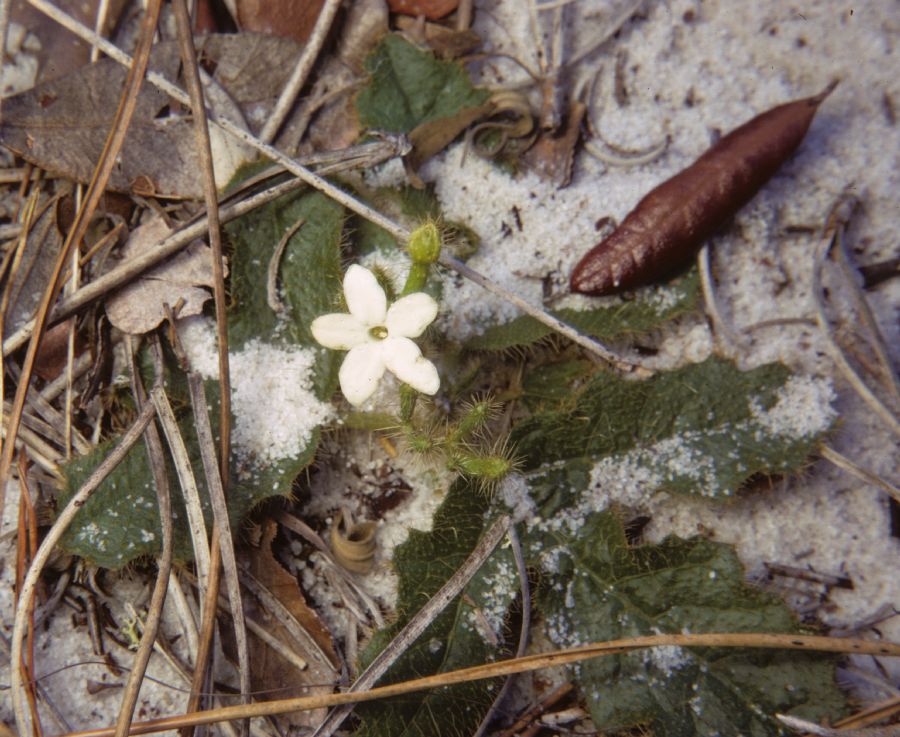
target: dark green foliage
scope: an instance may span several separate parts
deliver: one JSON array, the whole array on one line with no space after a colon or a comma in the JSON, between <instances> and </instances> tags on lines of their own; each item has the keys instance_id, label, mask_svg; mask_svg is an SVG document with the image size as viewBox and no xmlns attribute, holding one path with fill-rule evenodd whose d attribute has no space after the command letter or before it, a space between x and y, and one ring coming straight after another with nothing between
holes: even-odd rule
<instances>
[{"instance_id":1,"label":"dark green foliage","mask_svg":"<svg viewBox=\"0 0 900 737\"><path fill-rule=\"evenodd\" d=\"M409 619L437 591L468 557L486 528L485 515L489 500L477 490L477 485L461 479L453 484L435 516L432 532L411 531L409 539L394 551L394 566L399 576L398 619L394 625L377 634L363 655L364 664L371 661ZM492 698L492 688L483 681L359 705L355 711L363 721L357 733L360 737L433 737L443 735L469 735L476 728ZM388 683L473 665L497 656L497 651L487 644L475 625L477 620L472 606L460 597L449 606L389 671L381 683ZM511 593L503 585L501 594L496 593L497 580L511 565L508 551L499 551L485 565L465 590L468 596L481 607L499 607L502 612L516 591L514 582Z\"/></svg>"},{"instance_id":2,"label":"dark green foliage","mask_svg":"<svg viewBox=\"0 0 900 737\"><path fill-rule=\"evenodd\" d=\"M316 347L317 355L313 379L316 396L325 401L336 389L336 375L341 355L317 347L308 328L315 316L340 309L341 279L340 248L344 209L319 193L299 192L285 196L229 224L226 229L231 249L229 344L234 352L253 339L285 345ZM103 567L118 568L141 556L158 553L161 540L157 504L144 443L138 443L79 513L62 542L63 548ZM308 445L295 457L264 464L251 459L232 459L232 483L228 498L232 529L237 533L246 514L264 498L289 493L291 482L313 458L320 438L316 429ZM194 426L183 377L174 369L165 386L176 412L203 500L207 497ZM307 221L289 242L281 259L278 282L286 311L278 317L268 305L266 290L268 264L282 234L301 217ZM63 505L111 448L105 444L86 457L77 458L65 466L66 482L60 501ZM169 475L175 513L176 558L186 561L192 556L177 477L171 467ZM207 395L215 432L218 426L218 382L207 382ZM207 525L212 519L207 508Z\"/></svg>"},{"instance_id":3,"label":"dark green foliage","mask_svg":"<svg viewBox=\"0 0 900 737\"><path fill-rule=\"evenodd\" d=\"M651 634L691 632L801 632L784 603L745 584L743 569L730 547L699 538L688 540L668 538L657 546L628 547L621 521L613 511L591 514L578 530L531 535L530 552L535 561L551 550L556 571L545 574L539 598L550 638L560 647ZM670 647L582 662L574 671L597 727L602 730L645 725L661 737L772 735L783 734L773 714L786 713L818 720L839 716L846 702L834 683L834 657L809 653L711 648L688 650Z\"/></svg>"},{"instance_id":4,"label":"dark green foliage","mask_svg":"<svg viewBox=\"0 0 900 737\"><path fill-rule=\"evenodd\" d=\"M365 63L370 76L369 84L357 95L356 106L361 124L367 128L384 131L408 133L421 123L453 116L464 108L482 105L490 95L488 91L474 88L464 68L457 62L437 60L431 52L420 50L397 34L387 34Z\"/></svg>"},{"instance_id":5,"label":"dark green foliage","mask_svg":"<svg viewBox=\"0 0 900 737\"><path fill-rule=\"evenodd\" d=\"M717 497L731 494L756 473L773 474L797 470L817 447L824 431L800 436L777 434L764 423L764 411L771 409L791 372L781 364L768 364L744 373L724 359L714 358L642 381L625 380L606 373L598 373L561 408L539 412L515 426L511 439L529 469L555 461L606 458L611 462L625 462L649 472L659 488Z\"/></svg>"},{"instance_id":6,"label":"dark green foliage","mask_svg":"<svg viewBox=\"0 0 900 737\"><path fill-rule=\"evenodd\" d=\"M627 300L612 299L612 305L583 310L563 309L551 312L557 317L585 334L601 339L610 339L626 335L646 333L661 327L664 323L695 309L699 295L699 279L695 268L668 284L636 290ZM531 344L551 334L551 328L524 314L504 324L488 327L482 334L468 340L465 347L476 350L500 350Z\"/></svg>"}]
</instances>

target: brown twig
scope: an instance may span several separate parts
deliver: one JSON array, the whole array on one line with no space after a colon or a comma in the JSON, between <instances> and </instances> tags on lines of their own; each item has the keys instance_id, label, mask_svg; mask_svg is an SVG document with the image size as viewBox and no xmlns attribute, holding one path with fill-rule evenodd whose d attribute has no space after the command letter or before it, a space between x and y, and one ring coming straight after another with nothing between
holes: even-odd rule
<instances>
[{"instance_id":1,"label":"brown twig","mask_svg":"<svg viewBox=\"0 0 900 737\"><path fill-rule=\"evenodd\" d=\"M270 144L275 138L285 118L292 107L297 96L304 85L320 52L338 10L341 4L340 0L326 0L321 8L313 30L306 42L292 73L280 95L259 136L260 140Z\"/></svg>"},{"instance_id":2,"label":"brown twig","mask_svg":"<svg viewBox=\"0 0 900 737\"><path fill-rule=\"evenodd\" d=\"M239 677L242 703L249 703L249 694L251 689L249 652L233 538L230 526L225 492L215 456L215 443L211 426L202 376L191 371L188 375L188 384L200 453L216 527L219 531L219 545L224 571L238 656ZM245 721L241 726L241 733L246 735L250 725Z\"/></svg>"},{"instance_id":3,"label":"brown twig","mask_svg":"<svg viewBox=\"0 0 900 737\"><path fill-rule=\"evenodd\" d=\"M141 26L134 62L129 70L122 95L104 148L88 188L83 207L76 213L75 220L66 237L34 319L35 327L22 364L22 376L15 393L8 431L0 458L0 517L2 514L6 484L15 447L15 442L41 338L51 309L59 290L61 274L73 250L82 239L97 207L122 146L137 104L137 98L149 61L149 57L159 15L161 0L150 0L147 4Z\"/></svg>"},{"instance_id":4,"label":"brown twig","mask_svg":"<svg viewBox=\"0 0 900 737\"><path fill-rule=\"evenodd\" d=\"M415 615L369 665L349 688L349 693L357 693L370 689L395 661L422 633L462 590L492 553L510 527L510 518L504 516L493 523L463 564L440 589ZM330 737L340 726L353 709L352 702L333 710L313 733L313 737Z\"/></svg>"},{"instance_id":5,"label":"brown twig","mask_svg":"<svg viewBox=\"0 0 900 737\"><path fill-rule=\"evenodd\" d=\"M150 601L142 635L123 694L116 726L116 737L124 737L128 734L140 690L158 632L168 588L168 581L172 566L173 548L171 497L162 442L156 427L151 423L144 435L158 501L162 539L162 550L158 562L158 571ZM148 401L135 366L129 337L128 354L130 363L133 394L136 406L140 409L147 405ZM157 380L162 381L162 372L158 366Z\"/></svg>"},{"instance_id":6,"label":"brown twig","mask_svg":"<svg viewBox=\"0 0 900 737\"><path fill-rule=\"evenodd\" d=\"M709 633L656 635L609 641L470 667L362 691L352 691L294 698L247 705L226 707L205 712L163 718L133 725L131 735L154 733L189 725L209 724L249 717L271 716L295 711L368 702L425 690L570 664L601 656L621 654L647 648L660 646L754 648L864 654L900 657L900 643L787 634L757 633ZM67 734L60 737L114 737L111 728L102 728Z\"/></svg>"},{"instance_id":7,"label":"brown twig","mask_svg":"<svg viewBox=\"0 0 900 737\"><path fill-rule=\"evenodd\" d=\"M102 482L122 460L143 433L153 418L154 410L149 402L138 414L134 422L121 438L118 445L106 456L70 500L46 535L32 562L22 585L19 602L16 608L11 649L11 685L13 705L18 729L22 736L28 733L28 725L22 701L23 674L21 668L21 655L26 628L27 612L35 593L40 575L55 547L79 510L93 494Z\"/></svg>"},{"instance_id":8,"label":"brown twig","mask_svg":"<svg viewBox=\"0 0 900 737\"><path fill-rule=\"evenodd\" d=\"M210 244L212 248L214 279L214 299L217 333L220 403L220 440L217 479L221 485L223 502L230 484L231 399L224 272L217 194L214 175L207 114L187 8L185 0L176 0L173 4L183 65L195 124L196 146L202 164L205 200ZM219 580L219 567L224 551L219 547L223 544L221 522L217 514L212 537L213 545L210 557L211 575L206 582L210 588L207 592L207 616L214 616ZM242 620L242 609L238 609L235 624L238 643L243 639L243 648L239 648L240 666L239 670L242 698L247 700L250 687L249 658L246 647L246 634ZM195 664L194 687L198 691L207 670L209 647L200 647L198 651L198 660ZM239 589L228 591L232 606L240 608ZM211 640L213 633L212 626L204 626L201 635ZM229 531L225 529L225 543L231 549L231 562L234 557ZM246 736L249 724L243 723L240 733ZM238 585L234 570L233 585ZM212 469L207 469L209 479Z\"/></svg>"}]
</instances>

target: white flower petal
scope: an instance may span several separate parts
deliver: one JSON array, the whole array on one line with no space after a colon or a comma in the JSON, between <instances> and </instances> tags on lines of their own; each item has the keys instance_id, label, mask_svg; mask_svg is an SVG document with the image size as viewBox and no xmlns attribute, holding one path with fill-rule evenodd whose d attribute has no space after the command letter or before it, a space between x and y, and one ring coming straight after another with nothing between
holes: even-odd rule
<instances>
[{"instance_id":1,"label":"white flower petal","mask_svg":"<svg viewBox=\"0 0 900 737\"><path fill-rule=\"evenodd\" d=\"M428 325L435 319L438 311L438 304L431 296L423 292L417 292L404 297L391 305L387 312L386 325L389 335L393 337L400 337L415 338L420 336Z\"/></svg>"},{"instance_id":2,"label":"white flower petal","mask_svg":"<svg viewBox=\"0 0 900 737\"><path fill-rule=\"evenodd\" d=\"M344 278L343 285L344 293L350 313L366 326L378 326L384 324L387 308L387 301L384 291L371 271L355 264L350 266Z\"/></svg>"},{"instance_id":3,"label":"white flower petal","mask_svg":"<svg viewBox=\"0 0 900 737\"><path fill-rule=\"evenodd\" d=\"M339 371L339 380L342 392L350 403L356 406L362 404L374 393L385 369L385 364L382 357L383 351L383 344L379 342L372 342L355 346L349 352L343 362Z\"/></svg>"},{"instance_id":4,"label":"white flower petal","mask_svg":"<svg viewBox=\"0 0 900 737\"><path fill-rule=\"evenodd\" d=\"M352 315L341 313L331 313L316 318L311 325L311 331L315 340L327 348L338 350L348 350L369 340L368 328Z\"/></svg>"},{"instance_id":5,"label":"white flower petal","mask_svg":"<svg viewBox=\"0 0 900 737\"><path fill-rule=\"evenodd\" d=\"M430 361L423 357L418 346L408 338L402 337L395 337L384 340L381 344L383 360L388 369L399 379L423 394L434 395L440 387L440 380L436 367Z\"/></svg>"}]
</instances>

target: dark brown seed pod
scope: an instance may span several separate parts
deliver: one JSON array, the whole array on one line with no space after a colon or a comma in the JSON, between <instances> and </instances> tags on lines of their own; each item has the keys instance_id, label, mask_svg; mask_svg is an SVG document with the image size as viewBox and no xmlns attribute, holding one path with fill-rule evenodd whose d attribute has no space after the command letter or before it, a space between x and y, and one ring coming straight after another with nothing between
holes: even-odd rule
<instances>
[{"instance_id":1,"label":"dark brown seed pod","mask_svg":"<svg viewBox=\"0 0 900 737\"><path fill-rule=\"evenodd\" d=\"M595 295L608 294L654 282L685 264L720 225L750 200L800 144L820 104L836 86L836 80L817 96L786 103L759 115L722 138L690 166L657 187L644 197L613 233L589 251L574 268L570 282L572 291Z\"/></svg>"}]
</instances>

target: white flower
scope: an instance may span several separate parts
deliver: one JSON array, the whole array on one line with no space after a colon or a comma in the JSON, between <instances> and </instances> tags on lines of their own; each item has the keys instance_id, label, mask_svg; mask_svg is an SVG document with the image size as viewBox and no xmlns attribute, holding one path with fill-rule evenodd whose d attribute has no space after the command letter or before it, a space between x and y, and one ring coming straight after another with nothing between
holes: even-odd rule
<instances>
[{"instance_id":1,"label":"white flower","mask_svg":"<svg viewBox=\"0 0 900 737\"><path fill-rule=\"evenodd\" d=\"M352 405L360 405L373 394L386 369L419 392L434 395L441 384L435 365L422 356L420 348L410 339L420 336L437 315L438 306L433 298L422 292L413 293L396 301L388 309L386 295L372 272L358 265L351 265L344 278L343 289L350 314L334 313L321 316L312 321L311 330L316 340L325 347L337 350L350 350L338 372L341 390Z\"/></svg>"}]
</instances>

